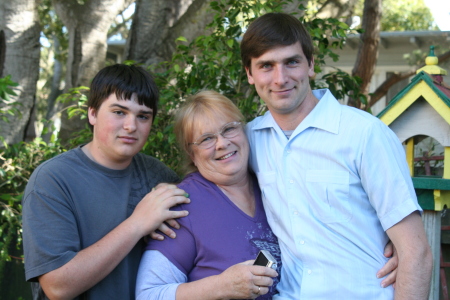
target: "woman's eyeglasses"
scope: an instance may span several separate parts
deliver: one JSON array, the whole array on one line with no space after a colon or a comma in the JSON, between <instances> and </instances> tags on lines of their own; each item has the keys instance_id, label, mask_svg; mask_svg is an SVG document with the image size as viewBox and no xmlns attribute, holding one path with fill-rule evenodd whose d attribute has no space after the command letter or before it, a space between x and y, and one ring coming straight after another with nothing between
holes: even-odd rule
<instances>
[{"instance_id":1,"label":"woman's eyeglasses","mask_svg":"<svg viewBox=\"0 0 450 300\"><path fill-rule=\"evenodd\" d=\"M218 136L219 134L223 137L227 139L233 138L239 134L241 127L241 122L231 122L226 124L216 133L208 133L201 136L194 142L193 143L189 143L189 145L193 144L200 148L205 149L207 149L213 147L217 142Z\"/></svg>"}]
</instances>

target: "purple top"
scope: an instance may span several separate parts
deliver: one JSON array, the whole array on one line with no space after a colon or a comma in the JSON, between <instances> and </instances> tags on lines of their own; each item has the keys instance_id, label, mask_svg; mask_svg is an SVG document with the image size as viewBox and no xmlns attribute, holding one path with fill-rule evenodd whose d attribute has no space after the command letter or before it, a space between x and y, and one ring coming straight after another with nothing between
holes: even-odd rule
<instances>
[{"instance_id":1,"label":"purple top","mask_svg":"<svg viewBox=\"0 0 450 300\"><path fill-rule=\"evenodd\" d=\"M268 249L278 262L278 274L281 264L280 251L277 240L268 225L261 199L261 193L257 182L254 177L254 191L256 203L255 216L251 217L246 214L231 201L215 184L205 179L200 173L196 172L188 175L178 186L190 195L191 203L178 206L173 209L189 211L189 216L177 220L181 226L175 239L164 239L163 241L151 240L147 246L146 250L158 250L165 256L181 271L188 277L188 281L193 281L213 275L218 275L231 266L251 259L255 259L260 249ZM270 299L276 291L275 287L279 280L275 277L273 286L268 294L259 297L256 299Z\"/></svg>"}]
</instances>

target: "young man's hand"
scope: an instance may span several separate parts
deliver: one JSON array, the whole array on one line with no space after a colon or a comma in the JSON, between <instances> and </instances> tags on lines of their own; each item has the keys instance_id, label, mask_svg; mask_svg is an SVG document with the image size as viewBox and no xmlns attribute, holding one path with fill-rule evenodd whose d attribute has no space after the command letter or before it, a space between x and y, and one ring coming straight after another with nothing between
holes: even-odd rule
<instances>
[{"instance_id":1,"label":"young man's hand","mask_svg":"<svg viewBox=\"0 0 450 300\"><path fill-rule=\"evenodd\" d=\"M189 211L174 211L169 209L182 203L189 203L190 200L184 190L180 189L175 184L160 184L146 195L136 207L130 219L134 220L139 230L142 230L142 236L150 235L152 238L161 240L165 237L155 231L159 230L163 233L173 238L175 237L175 233L168 225L172 226L174 228L179 228L179 224L174 219L187 216Z\"/></svg>"}]
</instances>

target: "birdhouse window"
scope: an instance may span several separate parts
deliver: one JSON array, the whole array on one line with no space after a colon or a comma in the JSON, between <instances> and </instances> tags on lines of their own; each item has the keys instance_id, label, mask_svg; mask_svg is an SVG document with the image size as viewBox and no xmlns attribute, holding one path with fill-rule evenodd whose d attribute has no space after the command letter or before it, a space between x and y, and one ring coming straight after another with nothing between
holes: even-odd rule
<instances>
[{"instance_id":1,"label":"birdhouse window","mask_svg":"<svg viewBox=\"0 0 450 300\"><path fill-rule=\"evenodd\" d=\"M443 178L444 162L444 148L438 141L431 137L427 136L414 136L414 176L429 176Z\"/></svg>"}]
</instances>

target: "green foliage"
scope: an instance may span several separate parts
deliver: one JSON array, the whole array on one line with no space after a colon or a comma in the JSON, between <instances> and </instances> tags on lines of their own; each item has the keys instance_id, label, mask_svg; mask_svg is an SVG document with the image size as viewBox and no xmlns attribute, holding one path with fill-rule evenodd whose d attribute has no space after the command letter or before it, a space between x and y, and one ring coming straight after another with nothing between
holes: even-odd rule
<instances>
[{"instance_id":1,"label":"green foliage","mask_svg":"<svg viewBox=\"0 0 450 300\"><path fill-rule=\"evenodd\" d=\"M345 96L351 95L354 97L358 97L358 100L363 104L367 105L367 97L363 94L358 91L359 87L361 84L361 79L358 77L352 77L348 75L349 74L339 69L336 72L332 72L324 75L323 78L327 83L328 88L334 96L338 99L344 99Z\"/></svg>"},{"instance_id":2,"label":"green foliage","mask_svg":"<svg viewBox=\"0 0 450 300\"><path fill-rule=\"evenodd\" d=\"M21 242L21 209L22 211L21 201L24 189L33 170L42 162L64 151L59 144L47 144L38 138L33 141L28 143L23 142L3 148L0 154L0 261L10 261L8 250L10 243L15 242L18 247ZM18 238L14 242L13 238Z\"/></svg>"},{"instance_id":3,"label":"green foliage","mask_svg":"<svg viewBox=\"0 0 450 300\"><path fill-rule=\"evenodd\" d=\"M87 116L86 111L87 113L87 104L86 106L87 98L87 94L89 90L89 87L83 86L72 88L66 93L60 95L56 100L62 103L77 103L67 107L68 118L79 117L84 120Z\"/></svg>"},{"instance_id":4,"label":"green foliage","mask_svg":"<svg viewBox=\"0 0 450 300\"><path fill-rule=\"evenodd\" d=\"M12 101L9 95L16 96L16 93L10 88L13 87L18 86L18 83L12 81L10 75L8 75L3 78L0 78L0 117L3 122L9 122L7 115L12 116L17 115L21 116L20 111L17 107L20 103Z\"/></svg>"},{"instance_id":5,"label":"green foliage","mask_svg":"<svg viewBox=\"0 0 450 300\"><path fill-rule=\"evenodd\" d=\"M423 0L414 0L392 1L382 1L383 9L383 13L381 21L381 31L402 31L409 30L413 31L424 30L438 30L434 24L434 20L429 8L425 5Z\"/></svg>"},{"instance_id":6,"label":"green foliage","mask_svg":"<svg viewBox=\"0 0 450 300\"><path fill-rule=\"evenodd\" d=\"M4 144L0 151L0 272L4 262L11 260L8 250L13 243L18 247L21 242L21 198L28 179L35 168L42 162L64 151L60 145L56 143L48 144L44 143L40 138L28 143L23 142L13 145ZM9 104L10 100L9 95L15 95L14 91L10 88L19 85L11 80L9 75L4 78L0 78L0 104L3 103ZM0 117L5 120L5 114L14 115L20 115L19 110L13 106L7 105L0 110ZM0 141L4 138L0 136Z\"/></svg>"},{"instance_id":7,"label":"green foliage","mask_svg":"<svg viewBox=\"0 0 450 300\"><path fill-rule=\"evenodd\" d=\"M438 30L434 23L434 19L429 8L425 5L424 0L382 0L382 6L381 31L411 31L434 30ZM359 0L356 6L355 13L358 16L362 19L363 12L364 0Z\"/></svg>"},{"instance_id":8,"label":"green foliage","mask_svg":"<svg viewBox=\"0 0 450 300\"><path fill-rule=\"evenodd\" d=\"M78 117L81 119L87 119L87 95L89 91L89 87L83 86L74 88L70 88L68 93L65 93L59 96L57 100L63 103L77 103L66 107L68 116L69 118ZM73 134L71 139L69 142L69 148L73 148L81 144L88 143L92 138L92 132L86 124L85 128Z\"/></svg>"}]
</instances>

